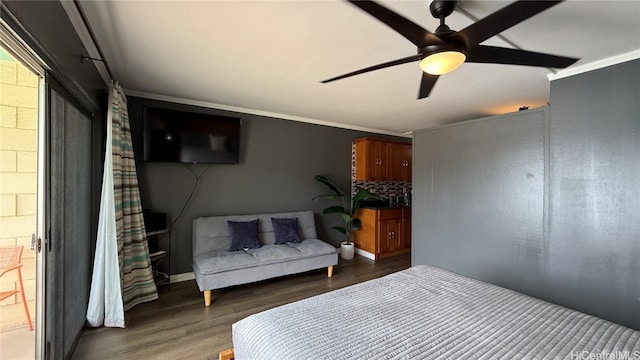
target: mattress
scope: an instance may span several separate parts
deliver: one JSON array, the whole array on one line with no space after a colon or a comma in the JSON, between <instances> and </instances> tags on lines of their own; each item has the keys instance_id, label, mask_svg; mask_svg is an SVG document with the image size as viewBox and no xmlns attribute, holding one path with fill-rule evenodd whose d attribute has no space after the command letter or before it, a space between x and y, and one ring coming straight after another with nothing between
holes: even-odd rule
<instances>
[{"instance_id":1,"label":"mattress","mask_svg":"<svg viewBox=\"0 0 640 360\"><path fill-rule=\"evenodd\" d=\"M590 359L640 359L640 332L611 322L434 267L421 265L413 267L387 276L292 303L252 315L233 324L232 328L235 356L236 360L253 359L565 359L569 360Z\"/></svg>"}]
</instances>

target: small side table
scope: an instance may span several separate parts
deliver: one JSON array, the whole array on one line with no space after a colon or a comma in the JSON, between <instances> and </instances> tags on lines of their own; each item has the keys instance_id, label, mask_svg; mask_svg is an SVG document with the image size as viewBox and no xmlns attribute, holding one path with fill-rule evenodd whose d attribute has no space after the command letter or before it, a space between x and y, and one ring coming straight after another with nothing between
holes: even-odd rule
<instances>
[{"instance_id":1,"label":"small side table","mask_svg":"<svg viewBox=\"0 0 640 360\"><path fill-rule=\"evenodd\" d=\"M164 229L146 233L149 248L150 258L154 280L156 282L156 286L170 285L171 263L170 249L171 249L171 229ZM168 268L167 272L160 271L159 267L165 259L168 264ZM166 236L168 240L164 247L160 245L160 239Z\"/></svg>"}]
</instances>

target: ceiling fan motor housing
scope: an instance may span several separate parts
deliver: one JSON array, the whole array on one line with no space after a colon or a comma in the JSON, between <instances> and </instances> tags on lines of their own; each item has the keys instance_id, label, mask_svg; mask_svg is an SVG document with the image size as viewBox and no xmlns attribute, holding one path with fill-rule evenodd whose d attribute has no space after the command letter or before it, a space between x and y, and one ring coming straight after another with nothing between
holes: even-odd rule
<instances>
[{"instance_id":1,"label":"ceiling fan motor housing","mask_svg":"<svg viewBox=\"0 0 640 360\"><path fill-rule=\"evenodd\" d=\"M435 30L434 34L444 42L444 44L432 44L421 47L418 48L418 53L422 59L432 54L447 51L455 51L466 55L467 44L466 39L455 31L450 29L445 23L445 18L453 13L456 5L457 1L447 0L433 0L429 7L431 13L434 18L440 19L440 26Z\"/></svg>"},{"instance_id":2,"label":"ceiling fan motor housing","mask_svg":"<svg viewBox=\"0 0 640 360\"><path fill-rule=\"evenodd\" d=\"M440 19L440 18L448 16L452 14L455 8L457 1L447 0L433 0L429 7L430 12L434 18Z\"/></svg>"},{"instance_id":3,"label":"ceiling fan motor housing","mask_svg":"<svg viewBox=\"0 0 640 360\"><path fill-rule=\"evenodd\" d=\"M444 41L444 44L439 44L429 45L419 48L418 49L418 54L422 56L423 58L429 55L440 52L447 51L456 51L466 55L467 44L465 38L455 31L450 29L445 25L441 25L434 34L442 40Z\"/></svg>"}]
</instances>

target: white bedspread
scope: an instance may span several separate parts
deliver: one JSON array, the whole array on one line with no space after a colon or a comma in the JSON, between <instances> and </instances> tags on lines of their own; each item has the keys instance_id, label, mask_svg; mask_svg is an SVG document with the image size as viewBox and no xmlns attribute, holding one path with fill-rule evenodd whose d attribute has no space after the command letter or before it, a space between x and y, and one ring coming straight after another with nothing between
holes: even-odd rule
<instances>
[{"instance_id":1,"label":"white bedspread","mask_svg":"<svg viewBox=\"0 0 640 360\"><path fill-rule=\"evenodd\" d=\"M640 359L640 332L588 315L502 288L429 266L418 266L377 279L320 295L249 316L233 325L233 343L237 360L254 359L449 359Z\"/></svg>"}]
</instances>

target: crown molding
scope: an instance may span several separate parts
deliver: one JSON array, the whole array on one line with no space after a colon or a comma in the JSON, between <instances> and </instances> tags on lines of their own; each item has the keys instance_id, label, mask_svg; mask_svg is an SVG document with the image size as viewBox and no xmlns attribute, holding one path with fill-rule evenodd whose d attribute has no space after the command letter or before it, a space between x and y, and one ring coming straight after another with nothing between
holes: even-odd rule
<instances>
[{"instance_id":1,"label":"crown molding","mask_svg":"<svg viewBox=\"0 0 640 360\"><path fill-rule=\"evenodd\" d=\"M548 74L547 76L550 82L556 80L576 75L592 71L613 65L633 60L640 58L640 50L635 50L630 52L614 56L582 65L565 69L553 74Z\"/></svg>"},{"instance_id":2,"label":"crown molding","mask_svg":"<svg viewBox=\"0 0 640 360\"><path fill-rule=\"evenodd\" d=\"M176 97L157 94L149 93L126 89L123 89L126 95L146 98L156 100L171 102L208 108L254 115L301 122L344 129L387 135L402 137L411 137L411 135L406 133L401 133L371 128L343 124L339 123L304 117L252 109L220 104L203 101L193 100Z\"/></svg>"}]
</instances>

